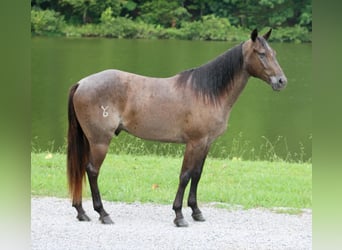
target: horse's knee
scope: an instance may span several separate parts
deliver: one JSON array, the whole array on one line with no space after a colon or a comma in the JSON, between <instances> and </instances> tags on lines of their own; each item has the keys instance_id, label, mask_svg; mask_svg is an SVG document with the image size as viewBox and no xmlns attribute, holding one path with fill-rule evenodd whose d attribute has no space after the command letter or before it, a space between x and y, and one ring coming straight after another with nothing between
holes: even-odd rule
<instances>
[{"instance_id":1,"label":"horse's knee","mask_svg":"<svg viewBox=\"0 0 342 250\"><path fill-rule=\"evenodd\" d=\"M201 169L194 169L192 172L191 178L192 182L199 182L200 176L201 178L201 173L202 173Z\"/></svg>"},{"instance_id":2,"label":"horse's knee","mask_svg":"<svg viewBox=\"0 0 342 250\"><path fill-rule=\"evenodd\" d=\"M97 178L97 177L99 173L99 169L94 167L91 163L88 163L86 167L86 171L89 178Z\"/></svg>"},{"instance_id":3,"label":"horse's knee","mask_svg":"<svg viewBox=\"0 0 342 250\"><path fill-rule=\"evenodd\" d=\"M181 187L185 188L189 182L191 177L191 173L188 171L186 172L181 174L180 179L180 183L179 183Z\"/></svg>"},{"instance_id":4,"label":"horse's knee","mask_svg":"<svg viewBox=\"0 0 342 250\"><path fill-rule=\"evenodd\" d=\"M90 156L89 160L92 166L89 168L94 172L98 172L106 156L108 150L109 144L110 141L102 143L90 143Z\"/></svg>"}]
</instances>

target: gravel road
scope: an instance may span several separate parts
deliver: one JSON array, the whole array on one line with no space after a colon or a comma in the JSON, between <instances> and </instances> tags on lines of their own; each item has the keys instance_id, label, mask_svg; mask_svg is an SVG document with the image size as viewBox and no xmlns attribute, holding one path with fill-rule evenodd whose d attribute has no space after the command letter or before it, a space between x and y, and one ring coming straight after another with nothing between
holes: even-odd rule
<instances>
[{"instance_id":1,"label":"gravel road","mask_svg":"<svg viewBox=\"0 0 342 250\"><path fill-rule=\"evenodd\" d=\"M312 210L306 210L298 215L293 215L276 213L263 209L256 209L244 210L238 209L231 211L224 209L216 208L211 204L202 205L201 209L206 219L206 222L194 222L191 217L191 209L186 207L183 212L190 226L186 228L178 228L173 225L174 214L170 205L143 204L137 203L130 204L113 202L103 202L106 209L110 214L115 224L111 225L102 225L98 219L98 215L92 208L91 200L84 201L84 207L92 221L88 222L78 222L76 218L76 211L72 208L69 200L49 197L32 197L31 202L31 249L52 250L56 249L61 250L71 249L75 250L92 249L191 249L230 249L234 250L245 249L255 249L259 250L268 249L287 249L291 250L306 249L312 249Z\"/></svg>"}]
</instances>

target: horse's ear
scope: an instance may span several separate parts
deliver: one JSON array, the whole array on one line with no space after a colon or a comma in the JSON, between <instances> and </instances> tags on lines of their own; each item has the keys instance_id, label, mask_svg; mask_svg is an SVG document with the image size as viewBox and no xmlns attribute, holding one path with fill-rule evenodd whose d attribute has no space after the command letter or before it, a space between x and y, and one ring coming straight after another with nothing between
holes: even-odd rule
<instances>
[{"instance_id":1,"label":"horse's ear","mask_svg":"<svg viewBox=\"0 0 342 250\"><path fill-rule=\"evenodd\" d=\"M263 36L265 40L268 40L271 34L272 30L272 28L264 35Z\"/></svg>"},{"instance_id":2,"label":"horse's ear","mask_svg":"<svg viewBox=\"0 0 342 250\"><path fill-rule=\"evenodd\" d=\"M252 31L251 35L251 39L254 43L256 39L258 35L258 33L257 28L256 28Z\"/></svg>"}]
</instances>

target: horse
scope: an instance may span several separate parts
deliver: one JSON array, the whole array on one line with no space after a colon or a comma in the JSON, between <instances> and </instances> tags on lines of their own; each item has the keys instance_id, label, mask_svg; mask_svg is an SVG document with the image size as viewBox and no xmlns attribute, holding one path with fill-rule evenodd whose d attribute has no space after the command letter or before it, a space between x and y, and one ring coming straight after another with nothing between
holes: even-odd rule
<instances>
[{"instance_id":1,"label":"horse","mask_svg":"<svg viewBox=\"0 0 342 250\"><path fill-rule=\"evenodd\" d=\"M225 132L232 107L245 87L249 78L254 77L259 78L271 86L275 92L284 89L287 83L287 79L276 58L276 53L269 45L267 41L271 34L272 28L262 36L258 36L258 30L254 29L247 40L228 50L209 62L198 67L187 70L167 78L153 78L113 69L105 70L88 76L82 79L70 88L68 102L67 176L70 195L72 199L72 206L77 210L77 217L79 221L90 221L82 206L82 184L88 176L94 210L98 212L100 221L104 224L113 224L112 219L103 206L97 180L101 166L106 156L111 139L124 131L142 139L185 144L185 151L179 179L178 189L172 207L175 213L174 224L178 227L187 227L188 223L182 213L182 207L184 192L189 182L191 182L187 205L192 208L192 218L196 221L206 221L197 203L197 188L209 149L214 140Z\"/></svg>"}]
</instances>

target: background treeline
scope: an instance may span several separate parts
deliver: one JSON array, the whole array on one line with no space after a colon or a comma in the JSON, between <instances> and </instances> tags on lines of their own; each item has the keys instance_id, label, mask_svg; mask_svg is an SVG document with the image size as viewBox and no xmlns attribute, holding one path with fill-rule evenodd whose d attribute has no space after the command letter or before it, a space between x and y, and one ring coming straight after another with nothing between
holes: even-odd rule
<instances>
[{"instance_id":1,"label":"background treeline","mask_svg":"<svg viewBox=\"0 0 342 250\"><path fill-rule=\"evenodd\" d=\"M103 0L31 0L31 31L33 35L59 35L73 37L94 36L120 38L144 38L206 40L227 40L231 41L245 39L251 29L256 28L272 27L278 31L272 34L272 41L291 42L311 42L312 22L312 5L311 0L248 0L242 1L232 0Z\"/></svg>"}]
</instances>

